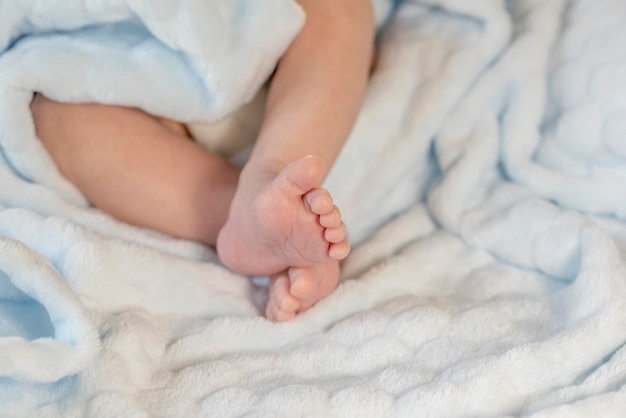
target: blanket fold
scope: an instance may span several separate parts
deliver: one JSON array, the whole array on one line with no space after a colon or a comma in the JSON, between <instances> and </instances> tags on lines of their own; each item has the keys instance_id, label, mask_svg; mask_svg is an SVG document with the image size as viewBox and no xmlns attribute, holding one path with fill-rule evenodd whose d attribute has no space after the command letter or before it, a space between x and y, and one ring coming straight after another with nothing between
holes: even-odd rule
<instances>
[{"instance_id":1,"label":"blanket fold","mask_svg":"<svg viewBox=\"0 0 626 418\"><path fill-rule=\"evenodd\" d=\"M61 176L37 138L29 108L34 91L65 102L95 102L139 107L151 113L185 122L211 123L222 119L252 98L304 22L302 10L293 0L113 0L0 0L0 415L37 416L378 416L410 417L519 416L552 417L620 416L626 403L624 360L626 337L626 231L623 190L625 166L623 118L626 94L624 26L626 7L621 0L376 0L378 57L359 119L326 183L349 227L354 250L343 266L342 282L336 292L287 324L274 324L261 317L268 280L238 276L223 267L212 249L124 224L93 208L71 183Z\"/></svg>"},{"instance_id":2,"label":"blanket fold","mask_svg":"<svg viewBox=\"0 0 626 418\"><path fill-rule=\"evenodd\" d=\"M93 361L99 347L99 339L95 324L91 321L83 306L56 270L43 258L18 241L3 238L0 242L0 268L3 278L1 293L3 301L12 303L17 306L36 301L42 305L49 318L33 305L21 310L18 324L31 326L23 328L24 336L5 336L0 339L0 376L21 380L40 382L53 382L83 370ZM52 324L54 335L45 335L46 321Z\"/></svg>"},{"instance_id":3,"label":"blanket fold","mask_svg":"<svg viewBox=\"0 0 626 418\"><path fill-rule=\"evenodd\" d=\"M0 62L0 95L3 106L0 117L4 155L17 173L31 181L55 189L73 204L85 206L86 202L73 186L59 175L35 135L28 106L34 92L40 92L56 100L67 102L93 102L139 107L150 113L186 122L196 121L211 122L224 117L250 99L270 74L279 58L302 25L304 15L292 0L274 0L260 5L254 1L188 1L181 4L164 0L159 3L128 0L109 3L94 0L65 3L60 7L45 1L32 1L16 7L12 1L0 2L0 52L4 52Z\"/></svg>"}]
</instances>

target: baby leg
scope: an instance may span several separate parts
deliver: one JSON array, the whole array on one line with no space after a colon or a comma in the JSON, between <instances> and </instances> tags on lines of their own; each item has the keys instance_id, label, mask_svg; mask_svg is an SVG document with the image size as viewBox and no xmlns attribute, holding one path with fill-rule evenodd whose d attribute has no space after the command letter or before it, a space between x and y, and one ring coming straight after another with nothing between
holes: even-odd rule
<instances>
[{"instance_id":1,"label":"baby leg","mask_svg":"<svg viewBox=\"0 0 626 418\"><path fill-rule=\"evenodd\" d=\"M64 176L74 183L93 205L122 220L140 226L147 227L178 237L215 245L218 232L224 225L239 176L239 170L221 158L208 152L185 136L185 132L181 125L156 118L138 109L90 104L64 104L52 101L37 93L31 107L38 135Z\"/></svg>"},{"instance_id":2,"label":"baby leg","mask_svg":"<svg viewBox=\"0 0 626 418\"><path fill-rule=\"evenodd\" d=\"M373 16L370 2L351 0L338 3L332 0L299 0L307 15L306 24L280 60L269 91L264 121L248 164L243 169L227 222L219 235L217 247L222 261L235 270L249 273L268 274L283 271L288 272L271 282L268 312L278 320L290 315L274 314L274 307L293 302L287 311L297 312L314 303L335 288L339 277L338 261L348 255L349 249L345 228L329 193L319 187L336 159L355 122L365 93L373 49L374 31ZM320 283L332 283L330 291L315 291L307 295L298 295L296 283L285 285L285 278L292 279L299 270L301 278L299 282L323 289ZM338 219L337 226L325 225L326 219Z\"/></svg>"},{"instance_id":3,"label":"baby leg","mask_svg":"<svg viewBox=\"0 0 626 418\"><path fill-rule=\"evenodd\" d=\"M37 94L31 106L38 135L54 160L62 174L75 184L95 206L124 221L180 237L215 245L218 233L225 224L240 175L239 169L203 149L188 138L182 125L156 118L137 109L91 104L63 104ZM271 282L276 283L278 277L291 277L295 283L289 288L298 302L297 307L280 311L267 308L271 319L283 320L305 309L334 290L339 275L338 260L349 252L345 229L339 213L328 193L319 187L324 174L323 163L316 157L304 157L289 165L267 183L262 176L251 176L257 180L242 183L246 190L253 183L261 186L252 204L243 213L240 224L233 215L224 236L238 237L243 244L233 246L239 249L245 248L245 242L254 242L254 247L240 253L242 257L252 261L249 266L251 274L273 274L280 271ZM269 241L286 245L291 254L288 259L270 267L264 266L265 259L275 259L275 244L271 256L259 257L262 244ZM274 283L270 292L271 307L280 303L281 296ZM303 247L318 246L319 257L311 259L311 252L301 251L293 243ZM269 228L269 232L257 229L258 225ZM312 265L308 267L291 267L300 264ZM304 255L297 264L295 257Z\"/></svg>"}]
</instances>

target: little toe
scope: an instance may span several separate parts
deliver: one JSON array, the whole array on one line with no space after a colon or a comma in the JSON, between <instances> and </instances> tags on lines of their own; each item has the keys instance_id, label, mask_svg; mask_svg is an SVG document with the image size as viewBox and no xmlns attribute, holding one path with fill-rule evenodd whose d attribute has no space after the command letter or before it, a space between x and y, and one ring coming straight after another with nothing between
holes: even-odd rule
<instances>
[{"instance_id":1,"label":"little toe","mask_svg":"<svg viewBox=\"0 0 626 418\"><path fill-rule=\"evenodd\" d=\"M332 212L334 206L332 198L329 192L322 188L316 188L306 193L305 198L307 204L312 212L318 215L323 215Z\"/></svg>"},{"instance_id":2,"label":"little toe","mask_svg":"<svg viewBox=\"0 0 626 418\"><path fill-rule=\"evenodd\" d=\"M345 225L342 222L339 227L333 228L327 228L324 234L326 240L330 243L340 243L346 239L347 233Z\"/></svg>"},{"instance_id":3,"label":"little toe","mask_svg":"<svg viewBox=\"0 0 626 418\"><path fill-rule=\"evenodd\" d=\"M329 255L332 259L339 260L346 258L350 251L350 245L347 239L337 243L332 243L329 248Z\"/></svg>"},{"instance_id":4,"label":"little toe","mask_svg":"<svg viewBox=\"0 0 626 418\"><path fill-rule=\"evenodd\" d=\"M276 320L276 315L278 311L278 309L275 304L273 300L269 300L266 306L265 313L266 317L271 320Z\"/></svg>"},{"instance_id":5,"label":"little toe","mask_svg":"<svg viewBox=\"0 0 626 418\"><path fill-rule=\"evenodd\" d=\"M342 223L341 215L337 207L335 205L330 212L326 214L320 215L319 220L321 225L326 228L335 228L339 227Z\"/></svg>"},{"instance_id":6,"label":"little toe","mask_svg":"<svg viewBox=\"0 0 626 418\"><path fill-rule=\"evenodd\" d=\"M270 298L267 303L265 311L265 314L267 318L273 321L275 321L278 313L280 310L278 306L277 305L276 301Z\"/></svg>"}]
</instances>

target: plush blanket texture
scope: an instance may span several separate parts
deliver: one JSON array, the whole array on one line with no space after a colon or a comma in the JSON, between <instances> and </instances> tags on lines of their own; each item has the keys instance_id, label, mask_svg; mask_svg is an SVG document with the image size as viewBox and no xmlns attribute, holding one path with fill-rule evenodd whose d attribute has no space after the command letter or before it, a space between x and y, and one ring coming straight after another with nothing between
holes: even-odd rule
<instances>
[{"instance_id":1,"label":"plush blanket texture","mask_svg":"<svg viewBox=\"0 0 626 418\"><path fill-rule=\"evenodd\" d=\"M261 317L266 280L239 276L222 267L212 249L124 224L89 206L85 198L61 176L35 134L29 104L35 90L65 102L91 101L140 107L154 114L191 123L214 123L253 98L306 18L293 0L0 0L0 416L46 417L115 416L316 417L467 417L512 416L555 417L623 416L626 406L626 47L626 3L622 0L382 0L375 3L380 30L378 59L358 123L327 182L347 222L355 247L344 266L342 282L334 294L288 324L275 324Z\"/></svg>"}]
</instances>

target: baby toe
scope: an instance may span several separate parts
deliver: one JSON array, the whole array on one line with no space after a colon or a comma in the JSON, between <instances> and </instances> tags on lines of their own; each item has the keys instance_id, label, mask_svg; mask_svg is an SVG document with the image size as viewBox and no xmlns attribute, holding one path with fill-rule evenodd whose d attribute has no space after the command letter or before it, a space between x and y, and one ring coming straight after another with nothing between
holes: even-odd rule
<instances>
[{"instance_id":1,"label":"baby toe","mask_svg":"<svg viewBox=\"0 0 626 418\"><path fill-rule=\"evenodd\" d=\"M326 240L330 243L339 243L345 240L347 233L345 225L342 222L338 227L334 228L327 228L324 234Z\"/></svg>"},{"instance_id":2,"label":"baby toe","mask_svg":"<svg viewBox=\"0 0 626 418\"><path fill-rule=\"evenodd\" d=\"M326 214L320 215L320 225L326 228L337 228L342 224L341 215L338 208L335 205L330 212Z\"/></svg>"},{"instance_id":3,"label":"baby toe","mask_svg":"<svg viewBox=\"0 0 626 418\"><path fill-rule=\"evenodd\" d=\"M265 313L266 317L271 320L276 320L276 316L278 311L278 309L275 302L274 301L270 299L267 304L266 306Z\"/></svg>"},{"instance_id":4,"label":"baby toe","mask_svg":"<svg viewBox=\"0 0 626 418\"><path fill-rule=\"evenodd\" d=\"M317 188L312 190L305 195L305 199L309 207L312 212L318 215L323 215L328 213L332 211L334 207L333 201L331 195L327 190L321 188Z\"/></svg>"},{"instance_id":5,"label":"baby toe","mask_svg":"<svg viewBox=\"0 0 626 418\"><path fill-rule=\"evenodd\" d=\"M340 242L331 244L329 250L329 256L336 260L341 260L347 257L350 251L350 245L347 239Z\"/></svg>"}]
</instances>

